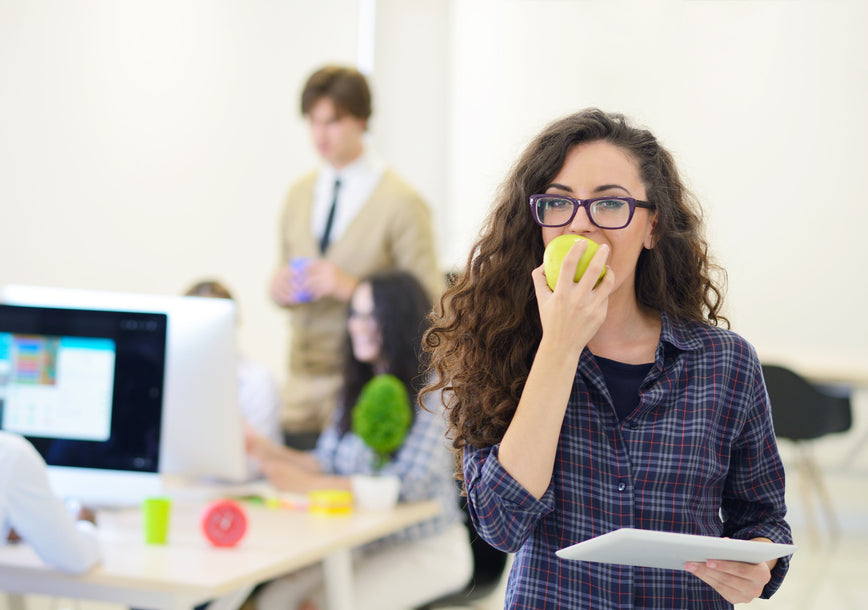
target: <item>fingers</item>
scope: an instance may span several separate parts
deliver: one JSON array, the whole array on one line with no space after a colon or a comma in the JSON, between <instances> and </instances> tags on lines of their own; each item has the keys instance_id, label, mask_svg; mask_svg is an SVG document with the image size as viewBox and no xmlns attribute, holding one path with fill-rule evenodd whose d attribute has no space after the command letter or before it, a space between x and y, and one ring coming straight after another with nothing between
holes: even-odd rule
<instances>
[{"instance_id":1,"label":"fingers","mask_svg":"<svg viewBox=\"0 0 868 610\"><path fill-rule=\"evenodd\" d=\"M597 249L578 283L573 281L576 270L580 260L587 250L587 241L579 239L570 249L564 257L559 273L556 289L563 286L562 290L567 290L570 285L577 283L587 290L592 290L599 287L609 277L608 286L613 284L611 270L607 271L606 276L598 283L598 279L606 267L610 249L607 244L600 245Z\"/></svg>"},{"instance_id":2,"label":"fingers","mask_svg":"<svg viewBox=\"0 0 868 610\"><path fill-rule=\"evenodd\" d=\"M292 271L288 266L284 266L276 272L272 280L271 287L271 295L273 300L279 305L285 306L292 304Z\"/></svg>"},{"instance_id":3,"label":"fingers","mask_svg":"<svg viewBox=\"0 0 868 610\"><path fill-rule=\"evenodd\" d=\"M259 457L262 452L263 454L262 447L261 436L251 427L245 422L244 429L244 439L246 452L252 457Z\"/></svg>"},{"instance_id":4,"label":"fingers","mask_svg":"<svg viewBox=\"0 0 868 610\"><path fill-rule=\"evenodd\" d=\"M82 506L80 509L76 518L78 520L88 521L92 523L96 524L96 513L93 509L86 507Z\"/></svg>"},{"instance_id":5,"label":"fingers","mask_svg":"<svg viewBox=\"0 0 868 610\"><path fill-rule=\"evenodd\" d=\"M575 273L580 259L587 249L588 242L584 240L579 240L572 245L562 261L556 286L556 288L567 285L573 282Z\"/></svg>"},{"instance_id":6,"label":"fingers","mask_svg":"<svg viewBox=\"0 0 868 610\"><path fill-rule=\"evenodd\" d=\"M599 246L581 279L580 282L584 281L590 284L595 288L599 287L599 279L606 266L610 250L608 244L604 244ZM606 276L612 275L609 271Z\"/></svg>"},{"instance_id":7,"label":"fingers","mask_svg":"<svg viewBox=\"0 0 868 610\"><path fill-rule=\"evenodd\" d=\"M573 280L579 260L586 250L586 243L581 241L572 246L563 259L555 290L551 291L545 278L544 265L533 270L532 277L537 298L543 334L556 342L559 348L574 354L576 349L581 350L595 334L604 321L607 314L609 296L614 286L610 273L606 273L605 281L597 285L597 281L604 268L609 252L609 247L605 245L599 247L585 272L578 283Z\"/></svg>"},{"instance_id":8,"label":"fingers","mask_svg":"<svg viewBox=\"0 0 868 610\"><path fill-rule=\"evenodd\" d=\"M772 575L766 563L755 564L727 561L711 560L704 563L689 562L685 565L685 569L713 588L731 603L744 603L752 600L759 596Z\"/></svg>"},{"instance_id":9,"label":"fingers","mask_svg":"<svg viewBox=\"0 0 868 610\"><path fill-rule=\"evenodd\" d=\"M332 263L323 259L315 259L308 267L304 275L300 279L302 288L312 294L314 301L326 296L331 296L334 290L336 271L337 267Z\"/></svg>"},{"instance_id":10,"label":"fingers","mask_svg":"<svg viewBox=\"0 0 868 610\"><path fill-rule=\"evenodd\" d=\"M278 490L287 491L284 481L283 465L277 460L265 457L265 458L259 460L259 468L265 478Z\"/></svg>"},{"instance_id":11,"label":"fingers","mask_svg":"<svg viewBox=\"0 0 868 610\"><path fill-rule=\"evenodd\" d=\"M532 271L532 279L538 300L542 298L546 298L552 292L547 283L543 265L542 264Z\"/></svg>"},{"instance_id":12,"label":"fingers","mask_svg":"<svg viewBox=\"0 0 868 610\"><path fill-rule=\"evenodd\" d=\"M296 492L301 492L306 491L305 486L311 476L297 465L282 459L269 457L260 461L260 470L268 481L277 489L281 491Z\"/></svg>"}]
</instances>

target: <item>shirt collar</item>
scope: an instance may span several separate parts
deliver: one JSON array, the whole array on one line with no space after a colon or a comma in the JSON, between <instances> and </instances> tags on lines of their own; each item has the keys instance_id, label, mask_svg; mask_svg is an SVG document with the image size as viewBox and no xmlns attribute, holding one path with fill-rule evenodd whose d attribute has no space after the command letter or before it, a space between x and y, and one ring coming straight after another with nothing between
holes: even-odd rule
<instances>
[{"instance_id":1,"label":"shirt collar","mask_svg":"<svg viewBox=\"0 0 868 610\"><path fill-rule=\"evenodd\" d=\"M662 325L659 345L668 344L681 351L693 351L702 349L704 343L697 324L688 322L679 322L670 318L665 312L661 312L661 323Z\"/></svg>"},{"instance_id":2,"label":"shirt collar","mask_svg":"<svg viewBox=\"0 0 868 610\"><path fill-rule=\"evenodd\" d=\"M672 349L683 352L701 350L704 346L703 335L700 324L689 322L680 322L669 317L665 312L661 312L661 332L655 354L655 365L659 370L663 371L667 350L671 353ZM585 347L579 368L587 373L592 359L589 349Z\"/></svg>"},{"instance_id":3,"label":"shirt collar","mask_svg":"<svg viewBox=\"0 0 868 610\"><path fill-rule=\"evenodd\" d=\"M353 161L339 170L329 164L323 164L321 172L321 176L324 182L328 184L333 184L336 179L340 179L344 184L348 181L353 181L356 177L367 175L379 169L381 162L375 153L366 147L359 156Z\"/></svg>"}]
</instances>

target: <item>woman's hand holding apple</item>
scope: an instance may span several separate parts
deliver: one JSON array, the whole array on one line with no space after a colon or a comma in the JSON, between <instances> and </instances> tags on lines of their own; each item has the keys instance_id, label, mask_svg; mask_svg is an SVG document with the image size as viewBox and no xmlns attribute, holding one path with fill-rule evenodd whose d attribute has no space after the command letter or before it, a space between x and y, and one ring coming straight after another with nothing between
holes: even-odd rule
<instances>
[{"instance_id":1,"label":"woman's hand holding apple","mask_svg":"<svg viewBox=\"0 0 868 610\"><path fill-rule=\"evenodd\" d=\"M550 290L547 279L552 274L546 272L545 263L533 270L533 277L543 331L543 340L556 342L560 349L571 351L577 356L599 329L606 317L608 306L608 298L614 285L614 274L606 271L605 263L609 253L609 246L598 247L586 266L589 275L577 282L558 282L557 291ZM572 269L577 267L582 256L586 253L588 240L583 239L567 250L559 270L565 279L570 277Z\"/></svg>"},{"instance_id":2,"label":"woman's hand holding apple","mask_svg":"<svg viewBox=\"0 0 868 610\"><path fill-rule=\"evenodd\" d=\"M552 291L554 291L563 267L563 262L566 255L576 243L581 241L586 243L586 248L575 266L576 270L573 281L578 282L586 270L599 246L596 242L580 235L572 234L563 234L552 239L546 247L543 258L544 269L547 282ZM606 273L605 266L599 276L598 285Z\"/></svg>"}]
</instances>

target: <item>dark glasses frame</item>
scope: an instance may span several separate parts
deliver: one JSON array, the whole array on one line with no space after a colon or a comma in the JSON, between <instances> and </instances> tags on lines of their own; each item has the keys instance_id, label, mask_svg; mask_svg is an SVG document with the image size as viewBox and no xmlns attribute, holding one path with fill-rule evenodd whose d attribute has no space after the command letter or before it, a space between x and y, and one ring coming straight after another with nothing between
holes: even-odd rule
<instances>
[{"instance_id":1,"label":"dark glasses frame","mask_svg":"<svg viewBox=\"0 0 868 610\"><path fill-rule=\"evenodd\" d=\"M616 197L612 196L587 199L583 200L562 195L542 194L535 194L530 196L530 205L533 219L540 227L557 227L566 226L570 224L581 207L585 207L590 222L601 229L619 229L627 227L630 223L637 207L648 209L656 209L656 205L630 197ZM623 225L615 227L605 227L600 225L595 221L591 212L591 206L595 203L602 201L614 201L627 203L629 210L628 218ZM573 211L568 220L564 222L556 224L543 223L538 217L538 202L542 199L560 199L570 201L573 205Z\"/></svg>"}]
</instances>

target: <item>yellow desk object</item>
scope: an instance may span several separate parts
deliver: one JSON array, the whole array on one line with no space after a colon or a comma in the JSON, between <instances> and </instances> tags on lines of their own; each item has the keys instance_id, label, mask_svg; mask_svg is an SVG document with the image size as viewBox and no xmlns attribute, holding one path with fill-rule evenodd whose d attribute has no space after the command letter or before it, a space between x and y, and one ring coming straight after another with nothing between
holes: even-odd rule
<instances>
[{"instance_id":1,"label":"yellow desk object","mask_svg":"<svg viewBox=\"0 0 868 610\"><path fill-rule=\"evenodd\" d=\"M329 516L347 515L353 512L353 496L351 492L346 490L328 489L310 491L308 495L309 501L309 511L313 514Z\"/></svg>"}]
</instances>

